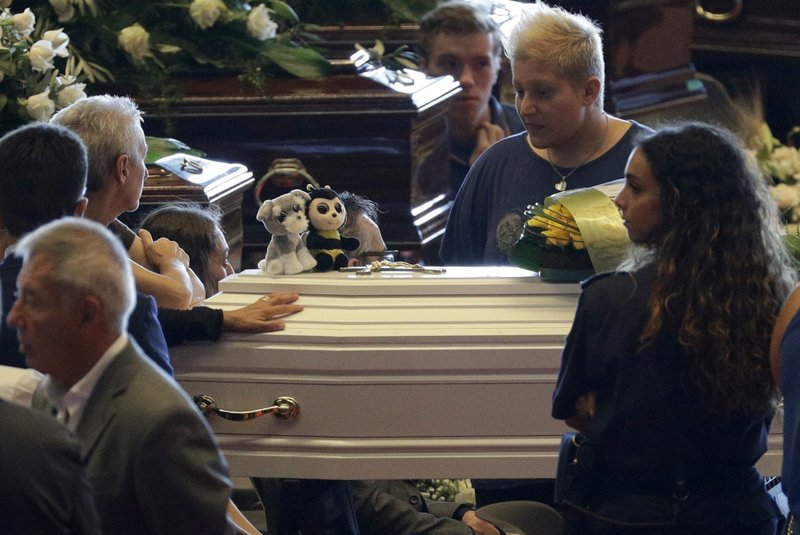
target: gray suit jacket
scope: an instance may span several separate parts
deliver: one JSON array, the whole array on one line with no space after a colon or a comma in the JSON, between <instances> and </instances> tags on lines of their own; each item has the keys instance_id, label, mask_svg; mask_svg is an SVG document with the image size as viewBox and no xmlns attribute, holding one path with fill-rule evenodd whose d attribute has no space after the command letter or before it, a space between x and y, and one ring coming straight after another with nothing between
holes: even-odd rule
<instances>
[{"instance_id":1,"label":"gray suit jacket","mask_svg":"<svg viewBox=\"0 0 800 535\"><path fill-rule=\"evenodd\" d=\"M94 535L99 533L99 525L91 491L80 455L78 441L60 424L48 415L41 414L24 407L0 401L0 428L3 434L0 444L0 532L6 535Z\"/></svg>"},{"instance_id":2,"label":"gray suit jacket","mask_svg":"<svg viewBox=\"0 0 800 535\"><path fill-rule=\"evenodd\" d=\"M144 356L132 341L110 364L98 381L88 400L76 431L87 466L88 475L96 494L96 503L104 532L117 535L136 534L223 534L226 529L226 511L231 489L226 463L220 453L210 428L197 408L178 385ZM47 402L41 389L37 389L32 403L37 408L46 408Z\"/></svg>"},{"instance_id":3,"label":"gray suit jacket","mask_svg":"<svg viewBox=\"0 0 800 535\"><path fill-rule=\"evenodd\" d=\"M441 535L474 535L474 531L464 523L451 517L461 504L446 502L425 502L413 481L405 480L359 480L350 482L361 535L389 535L418 534Z\"/></svg>"}]
</instances>

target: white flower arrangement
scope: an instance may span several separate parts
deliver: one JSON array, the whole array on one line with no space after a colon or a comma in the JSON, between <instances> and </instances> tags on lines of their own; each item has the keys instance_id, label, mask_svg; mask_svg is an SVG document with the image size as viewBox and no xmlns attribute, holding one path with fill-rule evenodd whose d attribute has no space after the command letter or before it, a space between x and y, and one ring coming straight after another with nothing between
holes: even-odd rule
<instances>
[{"instance_id":1,"label":"white flower arrangement","mask_svg":"<svg viewBox=\"0 0 800 535\"><path fill-rule=\"evenodd\" d=\"M270 18L269 11L264 4L260 4L252 9L248 15L247 26L248 31L252 36L261 41L265 41L276 37L278 28L278 24Z\"/></svg>"},{"instance_id":2,"label":"white flower arrangement","mask_svg":"<svg viewBox=\"0 0 800 535\"><path fill-rule=\"evenodd\" d=\"M750 145L751 153L755 158L762 174L771 186L770 191L773 198L783 213L786 221L792 223L800 222L800 151L797 147L782 143L774 137L767 123L762 123L760 135L751 140ZM791 139L800 132L800 127L795 127L787 134L787 141Z\"/></svg>"},{"instance_id":3,"label":"white flower arrangement","mask_svg":"<svg viewBox=\"0 0 800 535\"><path fill-rule=\"evenodd\" d=\"M21 13L12 13L9 0L5 0L0 5L0 130L5 131L30 121L46 121L58 110L86 96L82 70L69 51L69 36L61 29L44 30L44 24L37 24L36 16L28 7Z\"/></svg>"},{"instance_id":4,"label":"white flower arrangement","mask_svg":"<svg viewBox=\"0 0 800 535\"><path fill-rule=\"evenodd\" d=\"M219 0L193 0L189 7L189 11L190 15L201 29L206 29L212 27L217 20L228 10L223 2Z\"/></svg>"},{"instance_id":5,"label":"white flower arrangement","mask_svg":"<svg viewBox=\"0 0 800 535\"><path fill-rule=\"evenodd\" d=\"M417 486L421 494L426 500L448 502L470 503L475 504L475 491L469 479L430 479L426 480L418 480Z\"/></svg>"},{"instance_id":6,"label":"white flower arrangement","mask_svg":"<svg viewBox=\"0 0 800 535\"><path fill-rule=\"evenodd\" d=\"M302 23L289 5L280 0L104 0L29 0L34 12L41 18L56 21L72 36L71 49L90 82L115 82L135 87L142 96L160 96L176 86L174 74L185 74L234 71L246 74L249 80L262 80L271 74L286 73L300 77L322 76L330 71L331 64L307 43L316 37L309 32L315 28Z\"/></svg>"}]
</instances>

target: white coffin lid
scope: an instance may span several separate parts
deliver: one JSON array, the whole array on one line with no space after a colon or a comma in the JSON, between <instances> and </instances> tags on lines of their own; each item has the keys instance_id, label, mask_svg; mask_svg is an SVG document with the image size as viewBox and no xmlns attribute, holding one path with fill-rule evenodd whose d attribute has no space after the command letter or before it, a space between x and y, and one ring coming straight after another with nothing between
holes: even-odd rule
<instances>
[{"instance_id":1,"label":"white coffin lid","mask_svg":"<svg viewBox=\"0 0 800 535\"><path fill-rule=\"evenodd\" d=\"M220 290L227 293L262 294L277 291L285 291L319 295L352 295L355 290L359 296L379 295L383 296L396 295L407 296L440 295L531 294L578 294L578 284L554 284L543 282L535 272L509 266L473 267L455 267L442 268L444 273L394 272L377 272L364 275L351 272L312 272L289 276L269 276L257 269L251 269L226 277L220 284Z\"/></svg>"},{"instance_id":2,"label":"white coffin lid","mask_svg":"<svg viewBox=\"0 0 800 535\"><path fill-rule=\"evenodd\" d=\"M379 343L396 344L400 338L404 345L443 339L460 343L496 341L536 340L562 343L573 319L578 288L575 284L550 284L542 282L535 273L517 268L460 268L447 268L446 273L437 275L414 273L377 273L372 275L332 272L269 277L258 270L248 270L225 279L219 286L223 293L212 298L207 304L224 308L233 308L247 304L257 296L279 291L296 292L301 295L299 302L307 308L300 314L286 318L288 330L261 336L272 340L290 336L294 343L313 341L317 343Z\"/></svg>"}]
</instances>

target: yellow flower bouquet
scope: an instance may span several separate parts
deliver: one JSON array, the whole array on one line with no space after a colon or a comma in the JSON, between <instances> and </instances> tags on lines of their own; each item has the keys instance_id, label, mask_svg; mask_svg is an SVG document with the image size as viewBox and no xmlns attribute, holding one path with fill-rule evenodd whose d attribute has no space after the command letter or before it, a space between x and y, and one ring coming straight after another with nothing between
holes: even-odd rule
<instances>
[{"instance_id":1,"label":"yellow flower bouquet","mask_svg":"<svg viewBox=\"0 0 800 535\"><path fill-rule=\"evenodd\" d=\"M537 203L527 208L524 215L526 220L519 240L509 251L509 261L513 265L539 272L543 279L555 282L573 282L581 280L596 272L614 269L619 265L629 244L627 234L618 211L608 193L600 187L571 190L548 197L543 204Z\"/></svg>"}]
</instances>

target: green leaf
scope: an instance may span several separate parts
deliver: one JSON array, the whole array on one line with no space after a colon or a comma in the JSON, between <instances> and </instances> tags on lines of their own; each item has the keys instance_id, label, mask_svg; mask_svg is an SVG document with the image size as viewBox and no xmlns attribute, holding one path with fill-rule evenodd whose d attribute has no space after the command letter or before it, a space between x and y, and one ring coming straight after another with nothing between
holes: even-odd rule
<instances>
[{"instance_id":1,"label":"green leaf","mask_svg":"<svg viewBox=\"0 0 800 535\"><path fill-rule=\"evenodd\" d=\"M271 7L276 13L280 18L288 21L293 24L297 24L301 21L295 11L287 4L280 0L272 0Z\"/></svg>"},{"instance_id":2,"label":"green leaf","mask_svg":"<svg viewBox=\"0 0 800 535\"><path fill-rule=\"evenodd\" d=\"M312 49L294 47L275 43L265 48L264 56L291 74L303 78L321 77L329 73L332 68L328 60Z\"/></svg>"},{"instance_id":3,"label":"green leaf","mask_svg":"<svg viewBox=\"0 0 800 535\"><path fill-rule=\"evenodd\" d=\"M146 163L150 164L164 157L180 152L200 157L207 156L204 152L199 150L193 149L184 143L174 138L164 138L160 137L146 136L146 140L148 148L146 159Z\"/></svg>"},{"instance_id":4,"label":"green leaf","mask_svg":"<svg viewBox=\"0 0 800 535\"><path fill-rule=\"evenodd\" d=\"M382 0L382 2L391 12L395 18L402 21L419 22L424 14L433 9L436 5L436 0Z\"/></svg>"},{"instance_id":5,"label":"green leaf","mask_svg":"<svg viewBox=\"0 0 800 535\"><path fill-rule=\"evenodd\" d=\"M795 260L800 261L800 236L789 233L784 236L784 242L788 251Z\"/></svg>"}]
</instances>

